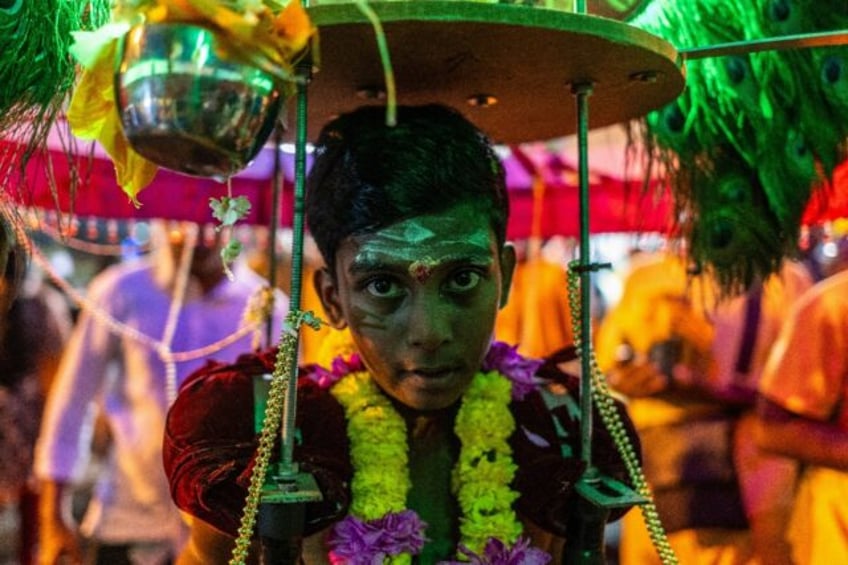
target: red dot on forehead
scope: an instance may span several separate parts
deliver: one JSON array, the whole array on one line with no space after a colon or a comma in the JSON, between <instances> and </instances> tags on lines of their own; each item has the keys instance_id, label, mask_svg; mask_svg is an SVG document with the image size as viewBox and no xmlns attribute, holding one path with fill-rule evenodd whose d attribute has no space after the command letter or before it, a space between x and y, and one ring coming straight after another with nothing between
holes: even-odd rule
<instances>
[{"instance_id":1,"label":"red dot on forehead","mask_svg":"<svg viewBox=\"0 0 848 565\"><path fill-rule=\"evenodd\" d=\"M438 262L429 257L425 257L414 261L410 264L409 269L410 276L416 279L419 283L423 283L431 276L433 269L437 264Z\"/></svg>"}]
</instances>

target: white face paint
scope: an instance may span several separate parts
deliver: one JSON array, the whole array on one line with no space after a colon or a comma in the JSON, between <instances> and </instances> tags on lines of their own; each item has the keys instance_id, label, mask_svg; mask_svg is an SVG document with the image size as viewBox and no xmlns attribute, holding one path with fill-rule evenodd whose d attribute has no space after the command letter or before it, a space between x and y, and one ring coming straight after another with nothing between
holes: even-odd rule
<instances>
[{"instance_id":1,"label":"white face paint","mask_svg":"<svg viewBox=\"0 0 848 565\"><path fill-rule=\"evenodd\" d=\"M385 258L391 258L393 263L402 262L409 262L411 272L417 271L421 274L428 273L446 261L454 260L459 257L478 252L490 256L490 228L483 229L479 222L472 221L477 211L470 205L462 205L453 209L451 214L439 214L420 216L399 222L372 234L353 238L360 242L359 251L354 262L365 264L378 264Z\"/></svg>"}]
</instances>

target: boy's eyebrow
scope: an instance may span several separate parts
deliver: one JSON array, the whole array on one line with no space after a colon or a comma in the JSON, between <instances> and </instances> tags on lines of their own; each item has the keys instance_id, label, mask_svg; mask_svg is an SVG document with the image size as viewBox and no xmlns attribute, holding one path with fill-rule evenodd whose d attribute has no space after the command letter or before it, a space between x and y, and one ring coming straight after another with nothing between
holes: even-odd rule
<instances>
[{"instance_id":1,"label":"boy's eyebrow","mask_svg":"<svg viewBox=\"0 0 848 565\"><path fill-rule=\"evenodd\" d=\"M386 262L372 257L356 257L350 264L347 269L349 273L356 274L366 272L391 270L392 268L397 269L397 266L393 266Z\"/></svg>"},{"instance_id":2,"label":"boy's eyebrow","mask_svg":"<svg viewBox=\"0 0 848 565\"><path fill-rule=\"evenodd\" d=\"M400 271L404 272L408 270L409 265L415 261L414 259L400 263L387 261L383 258L377 258L370 254L365 256L355 258L350 264L347 271L352 274L358 274L367 272L382 271ZM494 263L494 259L490 253L482 251L478 253L464 253L452 255L447 255L436 261L437 265L471 264L476 266L485 267L489 267Z\"/></svg>"}]
</instances>

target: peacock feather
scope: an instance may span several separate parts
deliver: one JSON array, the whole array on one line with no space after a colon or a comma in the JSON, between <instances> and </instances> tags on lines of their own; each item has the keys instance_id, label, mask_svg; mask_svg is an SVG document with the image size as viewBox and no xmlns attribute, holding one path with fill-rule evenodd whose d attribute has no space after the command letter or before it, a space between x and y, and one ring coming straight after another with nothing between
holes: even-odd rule
<instances>
[{"instance_id":1,"label":"peacock feather","mask_svg":"<svg viewBox=\"0 0 848 565\"><path fill-rule=\"evenodd\" d=\"M690 60L687 64L687 86L678 100L644 117L638 131L652 158L668 166L682 233L688 238L690 252L697 261L714 269L725 290L734 292L777 271L782 258L795 253L805 207L813 191L826 184L836 166L845 159L848 130L848 46L799 50L776 50ZM848 3L843 0L654 0L629 23L666 39L680 49L848 28Z\"/></svg>"}]
</instances>

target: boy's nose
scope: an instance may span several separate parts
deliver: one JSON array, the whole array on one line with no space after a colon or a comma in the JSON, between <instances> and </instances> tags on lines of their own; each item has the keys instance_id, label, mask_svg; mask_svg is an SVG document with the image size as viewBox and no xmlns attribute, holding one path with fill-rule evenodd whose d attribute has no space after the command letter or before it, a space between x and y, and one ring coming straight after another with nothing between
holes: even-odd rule
<instances>
[{"instance_id":1,"label":"boy's nose","mask_svg":"<svg viewBox=\"0 0 848 565\"><path fill-rule=\"evenodd\" d=\"M455 314L455 309L442 303L444 302L428 293L423 293L413 298L410 308L408 320L407 341L409 345L433 351L452 340L452 314Z\"/></svg>"}]
</instances>

